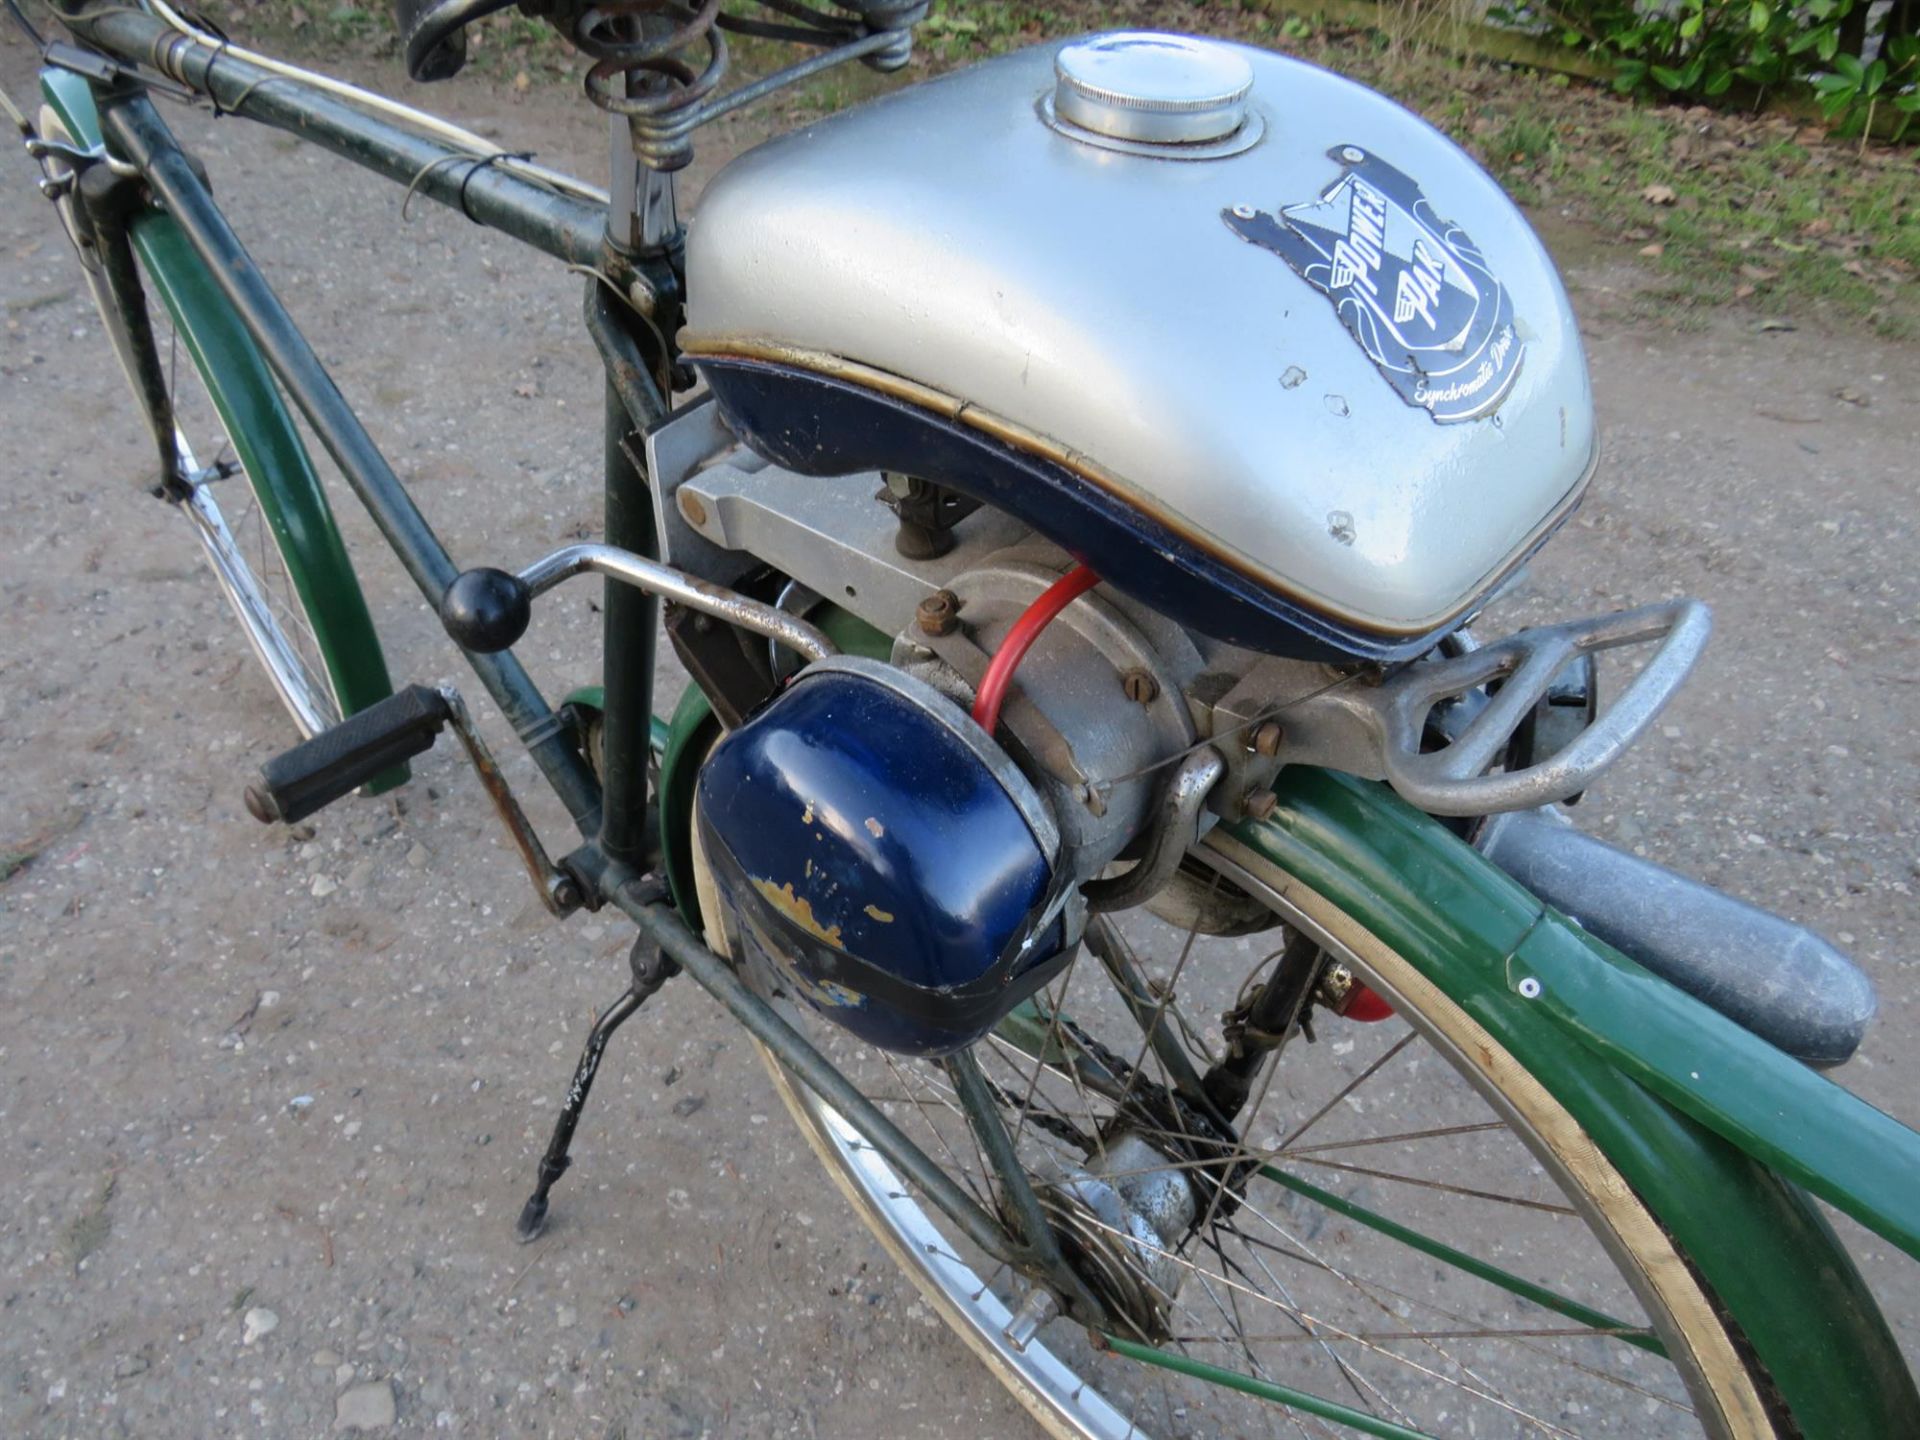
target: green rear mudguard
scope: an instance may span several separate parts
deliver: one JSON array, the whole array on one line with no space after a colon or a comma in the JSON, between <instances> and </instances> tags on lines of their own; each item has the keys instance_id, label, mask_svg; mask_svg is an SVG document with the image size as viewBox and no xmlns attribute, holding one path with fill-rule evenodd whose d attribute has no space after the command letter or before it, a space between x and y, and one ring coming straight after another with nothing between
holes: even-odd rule
<instances>
[{"instance_id":1,"label":"green rear mudguard","mask_svg":"<svg viewBox=\"0 0 1920 1440\"><path fill-rule=\"evenodd\" d=\"M1322 770L1290 767L1275 786L1280 803L1268 820L1219 827L1205 843L1232 864L1285 887L1293 881L1324 898L1415 968L1486 1030L1569 1111L1661 1222L1737 1322L1805 1436L1850 1440L1920 1434L1920 1395L1868 1287L1804 1186L1914 1254L1920 1243L1920 1136L1589 936L1381 785Z\"/></svg>"},{"instance_id":2,"label":"green rear mudguard","mask_svg":"<svg viewBox=\"0 0 1920 1440\"><path fill-rule=\"evenodd\" d=\"M379 638L316 471L260 351L173 219L156 209L134 219L131 235L143 272L164 303L199 372L271 530L310 621L342 713L353 714L393 693ZM77 143L88 148L102 143L97 111L84 79L51 67L40 72L42 97ZM372 793L405 781L407 766L396 766L367 787Z\"/></svg>"}]
</instances>

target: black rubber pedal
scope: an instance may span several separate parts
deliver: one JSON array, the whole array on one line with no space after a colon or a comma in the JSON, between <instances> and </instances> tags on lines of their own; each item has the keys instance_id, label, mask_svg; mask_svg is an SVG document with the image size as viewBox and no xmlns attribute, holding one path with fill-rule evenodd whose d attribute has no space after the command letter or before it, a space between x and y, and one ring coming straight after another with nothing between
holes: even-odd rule
<instances>
[{"instance_id":1,"label":"black rubber pedal","mask_svg":"<svg viewBox=\"0 0 1920 1440\"><path fill-rule=\"evenodd\" d=\"M264 823L299 821L346 795L384 771L431 748L444 725L452 718L452 706L440 691L416 683L264 763L257 781L248 787L245 798L249 812Z\"/></svg>"}]
</instances>

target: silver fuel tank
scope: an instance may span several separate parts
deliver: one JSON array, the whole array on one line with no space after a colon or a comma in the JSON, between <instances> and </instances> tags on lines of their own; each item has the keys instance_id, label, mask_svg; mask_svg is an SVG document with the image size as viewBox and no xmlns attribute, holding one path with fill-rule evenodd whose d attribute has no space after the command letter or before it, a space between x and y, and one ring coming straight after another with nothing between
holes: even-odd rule
<instances>
[{"instance_id":1,"label":"silver fuel tank","mask_svg":"<svg viewBox=\"0 0 1920 1440\"><path fill-rule=\"evenodd\" d=\"M1589 381L1576 325L1550 259L1521 214L1484 170L1436 130L1380 95L1322 69L1257 49L1174 36L1123 34L1027 50L912 88L769 142L729 164L701 198L688 240L689 312L682 343L694 358L756 357L886 386L1015 444L1055 456L1244 576L1352 632L1404 645L1444 629L1481 600L1574 506L1597 457Z\"/></svg>"}]
</instances>

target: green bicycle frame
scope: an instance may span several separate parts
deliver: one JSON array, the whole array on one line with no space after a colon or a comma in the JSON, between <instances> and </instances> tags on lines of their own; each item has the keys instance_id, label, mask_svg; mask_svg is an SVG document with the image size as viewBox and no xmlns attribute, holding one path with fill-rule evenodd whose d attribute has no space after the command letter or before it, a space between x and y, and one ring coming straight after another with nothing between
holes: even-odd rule
<instances>
[{"instance_id":1,"label":"green bicycle frame","mask_svg":"<svg viewBox=\"0 0 1920 1440\"><path fill-rule=\"evenodd\" d=\"M1913 1433L1920 1396L1859 1275L1810 1195L1837 1206L1912 1254L1920 1254L1920 1137L1589 937L1383 787L1312 769L1284 771L1271 818L1222 827L1206 842L1213 859L1274 895L1305 888L1394 950L1546 1085L1663 1223L1731 1310L1807 1436L1845 1439ZM695 920L687 850L695 778L715 725L696 691L673 718L660 761L658 835L635 835L647 812L652 606L608 606L604 789L512 653L467 655L588 840L568 861L596 900L624 910L773 1048L790 1071L860 1123L869 1140L938 1201L940 1169L852 1093L850 1083L743 985L642 883L655 841L682 913ZM168 303L220 312L222 326L200 331L211 371L234 369L271 430L288 425L274 379L298 405L429 601L435 604L458 570L265 283L142 93L102 85L99 130L85 132L73 80L53 75L49 95L67 94L76 135L100 135L138 168L168 213L145 226L151 269L191 268L200 280L165 289ZM296 131L567 262L595 264L671 335L678 297L673 267L611 246L603 208L563 197L285 82L266 85L242 61L178 50L168 75L249 116ZM629 442L664 416L665 357L644 327L607 304L599 279L589 286L588 327L608 362L608 539L640 549L651 530L651 500ZM91 38L112 54L149 57L169 40L153 17L115 7L87 20ZM262 451L290 535L304 523L285 495L305 492L299 461ZM978 1209L956 1193L949 1214ZM989 1249L995 1224L977 1215ZM236 439L256 422L233 417Z\"/></svg>"}]
</instances>

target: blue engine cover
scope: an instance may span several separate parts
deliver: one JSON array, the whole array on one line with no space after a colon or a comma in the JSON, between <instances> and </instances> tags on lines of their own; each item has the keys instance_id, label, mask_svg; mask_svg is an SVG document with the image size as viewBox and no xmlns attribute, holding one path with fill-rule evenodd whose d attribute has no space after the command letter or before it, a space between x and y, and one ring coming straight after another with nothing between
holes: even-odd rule
<instances>
[{"instance_id":1,"label":"blue engine cover","mask_svg":"<svg viewBox=\"0 0 1920 1440\"><path fill-rule=\"evenodd\" d=\"M710 865L731 910L744 921L739 938L797 995L829 1018L883 1049L921 1055L948 1053L977 1039L1056 971L1063 948L1063 924L1049 916L1057 836L1037 794L970 719L934 689L877 662L840 657L814 666L716 747L700 775L696 811Z\"/></svg>"}]
</instances>

